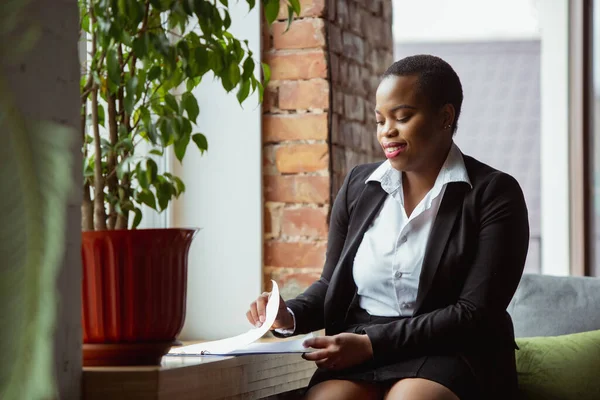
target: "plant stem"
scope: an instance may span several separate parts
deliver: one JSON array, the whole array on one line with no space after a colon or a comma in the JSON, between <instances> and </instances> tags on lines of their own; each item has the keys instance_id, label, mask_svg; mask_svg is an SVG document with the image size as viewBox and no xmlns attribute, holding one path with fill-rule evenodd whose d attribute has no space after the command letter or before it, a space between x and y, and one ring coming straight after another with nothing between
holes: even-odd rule
<instances>
[{"instance_id":1,"label":"plant stem","mask_svg":"<svg viewBox=\"0 0 600 400\"><path fill-rule=\"evenodd\" d=\"M119 200L123 205L127 199L128 200L131 195L130 190L129 174L125 174L121 182L121 188L123 189L119 198ZM123 214L119 214L117 220L116 224L115 229L128 229L128 219L129 211Z\"/></svg>"},{"instance_id":2,"label":"plant stem","mask_svg":"<svg viewBox=\"0 0 600 400\"><path fill-rule=\"evenodd\" d=\"M83 188L83 197L81 209L82 217L82 230L87 231L94 230L93 217L93 204L90 195L90 187L89 182L86 178ZM84 152L83 157L84 161L87 157L86 133L87 105L87 101L84 101L82 105L81 118L81 132L83 140Z\"/></svg>"},{"instance_id":3,"label":"plant stem","mask_svg":"<svg viewBox=\"0 0 600 400\"><path fill-rule=\"evenodd\" d=\"M98 113L98 86L94 84L91 92L92 122L94 141L94 155L95 159L94 166L94 230L106 230L106 211L104 205L104 178L102 174L102 158L99 128ZM97 32L93 30L92 37L92 57L95 57L97 49ZM96 15L95 17L93 2L90 2L90 11L92 26L96 25Z\"/></svg>"},{"instance_id":4,"label":"plant stem","mask_svg":"<svg viewBox=\"0 0 600 400\"><path fill-rule=\"evenodd\" d=\"M82 231L89 231L94 230L94 220L93 205L90 194L90 186L89 181L86 180L83 187L83 198L81 210L82 210Z\"/></svg>"},{"instance_id":5,"label":"plant stem","mask_svg":"<svg viewBox=\"0 0 600 400\"><path fill-rule=\"evenodd\" d=\"M116 103L115 96L108 90L107 96L108 114L109 140L111 145L111 149L108 154L107 167L109 174L106 179L108 191L115 199L118 199L118 185L119 183L116 174L111 174L109 173L117 168L117 159L115 149L118 139L118 133ZM114 202L109 202L108 225L108 229L114 229L116 224L117 214Z\"/></svg>"}]
</instances>

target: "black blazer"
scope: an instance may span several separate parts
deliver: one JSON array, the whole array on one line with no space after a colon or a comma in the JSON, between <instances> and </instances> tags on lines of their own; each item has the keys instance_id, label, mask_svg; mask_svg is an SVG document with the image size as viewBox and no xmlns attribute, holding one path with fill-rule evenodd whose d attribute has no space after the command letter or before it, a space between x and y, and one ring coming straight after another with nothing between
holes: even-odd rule
<instances>
[{"instance_id":1,"label":"black blazer","mask_svg":"<svg viewBox=\"0 0 600 400\"><path fill-rule=\"evenodd\" d=\"M506 310L522 276L529 243L528 214L522 190L514 178L467 156L463 156L472 187L462 182L448 184L427 244L413 317L369 327L364 330L371 340L375 360L384 363L413 354L449 352L461 355L469 364L485 389L496 395L513 396L517 386L514 356L515 343L512 322ZM302 294L286 303L296 316L296 335L324 329L328 336L345 331L347 314L357 305L357 290L352 273L353 261L364 234L379 211L387 195L378 182L364 182L381 163L358 165L346 177L332 208L325 265L321 277Z\"/></svg>"}]
</instances>

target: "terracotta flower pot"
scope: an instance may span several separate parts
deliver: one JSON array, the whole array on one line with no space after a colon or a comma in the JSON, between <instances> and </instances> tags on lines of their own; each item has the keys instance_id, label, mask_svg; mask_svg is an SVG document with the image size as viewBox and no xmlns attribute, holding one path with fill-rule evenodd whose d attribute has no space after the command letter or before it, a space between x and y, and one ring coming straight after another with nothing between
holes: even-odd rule
<instances>
[{"instance_id":1,"label":"terracotta flower pot","mask_svg":"<svg viewBox=\"0 0 600 400\"><path fill-rule=\"evenodd\" d=\"M161 357L166 354L183 326L185 316L188 251L197 229L142 229L138 230L93 231L82 233L83 286L82 295L83 357L85 366L116 365L159 365Z\"/></svg>"}]
</instances>

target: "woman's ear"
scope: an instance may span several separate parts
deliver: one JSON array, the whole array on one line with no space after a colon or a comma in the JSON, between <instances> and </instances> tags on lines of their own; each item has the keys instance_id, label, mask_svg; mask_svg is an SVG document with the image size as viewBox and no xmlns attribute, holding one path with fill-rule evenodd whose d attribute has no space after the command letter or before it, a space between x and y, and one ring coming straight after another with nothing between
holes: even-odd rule
<instances>
[{"instance_id":1,"label":"woman's ear","mask_svg":"<svg viewBox=\"0 0 600 400\"><path fill-rule=\"evenodd\" d=\"M442 129L446 130L450 130L453 127L455 119L455 110L453 105L449 103L443 106L441 110L442 124Z\"/></svg>"}]
</instances>

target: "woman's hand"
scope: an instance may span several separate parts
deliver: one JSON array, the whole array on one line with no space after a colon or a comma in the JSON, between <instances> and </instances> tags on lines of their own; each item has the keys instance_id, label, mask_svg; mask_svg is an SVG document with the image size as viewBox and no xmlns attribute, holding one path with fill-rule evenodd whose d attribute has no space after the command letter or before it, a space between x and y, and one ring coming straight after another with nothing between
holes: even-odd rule
<instances>
[{"instance_id":1,"label":"woman's hand","mask_svg":"<svg viewBox=\"0 0 600 400\"><path fill-rule=\"evenodd\" d=\"M254 301L250 305L250 307L246 315L249 322L253 325L258 328L264 323L266 316L266 306L271 293L269 292L264 292ZM287 309L284 301L280 295L278 313L274 323L270 329L294 329L294 319Z\"/></svg>"},{"instance_id":2,"label":"woman's hand","mask_svg":"<svg viewBox=\"0 0 600 400\"><path fill-rule=\"evenodd\" d=\"M363 335L348 333L342 333L337 335L316 337L304 341L304 346L319 349L313 352L302 355L306 360L315 361L318 367L336 370L348 368L362 363L372 358L373 352L371 342L367 335Z\"/></svg>"}]
</instances>

